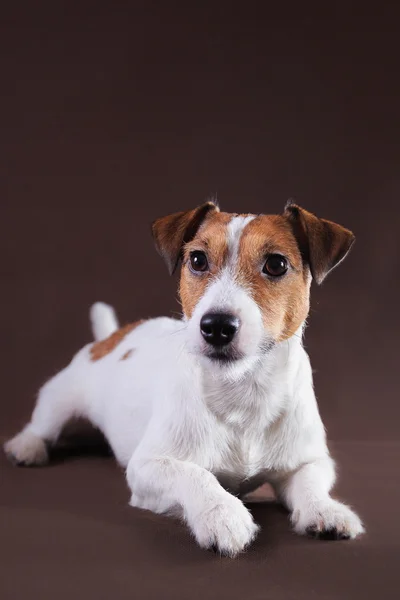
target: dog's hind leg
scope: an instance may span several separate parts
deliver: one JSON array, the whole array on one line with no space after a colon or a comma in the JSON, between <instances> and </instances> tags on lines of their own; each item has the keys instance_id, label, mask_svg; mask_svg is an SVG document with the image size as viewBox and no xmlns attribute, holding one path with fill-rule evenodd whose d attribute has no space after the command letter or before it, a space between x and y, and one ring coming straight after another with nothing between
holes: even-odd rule
<instances>
[{"instance_id":1,"label":"dog's hind leg","mask_svg":"<svg viewBox=\"0 0 400 600\"><path fill-rule=\"evenodd\" d=\"M45 464L48 460L47 443L55 443L65 424L72 418L76 416L85 416L85 411L83 394L76 376L75 365L72 363L45 384L39 392L37 402L30 421L22 431L4 445L5 453L11 461L19 465L30 466Z\"/></svg>"}]
</instances>

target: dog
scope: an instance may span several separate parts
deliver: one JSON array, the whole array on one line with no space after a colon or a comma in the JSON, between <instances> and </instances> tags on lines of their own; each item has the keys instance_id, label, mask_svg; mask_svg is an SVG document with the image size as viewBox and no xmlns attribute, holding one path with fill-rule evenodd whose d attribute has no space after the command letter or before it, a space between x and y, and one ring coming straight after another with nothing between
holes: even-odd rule
<instances>
[{"instance_id":1,"label":"dog","mask_svg":"<svg viewBox=\"0 0 400 600\"><path fill-rule=\"evenodd\" d=\"M310 362L301 342L308 312L311 280L319 284L346 257L355 239L352 232L333 222L319 218L290 201L281 215L233 214L222 212L214 202L207 202L196 208L157 219L151 226L156 247L164 259L171 275L182 262L179 288L183 315L181 320L163 317L141 321L119 328L113 308L98 302L90 310L95 341L85 346L65 369L48 381L40 391L30 423L4 447L9 458L18 465L42 465L48 461L48 445L55 443L65 424L73 417L85 417L104 433L119 464L124 467L131 494L131 506L182 517L199 545L232 557L246 549L259 529L241 498L267 481L273 487L278 500L288 509L295 532L319 538L340 539L354 538L365 531L360 518L348 507L329 495L335 480L335 466L327 448L326 437L315 398Z\"/></svg>"}]
</instances>

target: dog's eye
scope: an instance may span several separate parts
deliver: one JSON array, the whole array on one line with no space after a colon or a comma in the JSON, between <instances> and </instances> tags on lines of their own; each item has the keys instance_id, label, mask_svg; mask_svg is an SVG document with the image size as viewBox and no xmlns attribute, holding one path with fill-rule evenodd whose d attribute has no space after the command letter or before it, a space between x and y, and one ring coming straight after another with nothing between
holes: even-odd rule
<instances>
[{"instance_id":1,"label":"dog's eye","mask_svg":"<svg viewBox=\"0 0 400 600\"><path fill-rule=\"evenodd\" d=\"M195 251L190 254L190 265L192 270L196 272L203 272L207 270L208 268L208 263L207 258L204 252L200 251Z\"/></svg>"},{"instance_id":2,"label":"dog's eye","mask_svg":"<svg viewBox=\"0 0 400 600\"><path fill-rule=\"evenodd\" d=\"M268 257L263 268L263 273L264 273L273 277L277 277L282 275L286 273L288 266L287 260L282 256L278 254L273 254Z\"/></svg>"}]
</instances>

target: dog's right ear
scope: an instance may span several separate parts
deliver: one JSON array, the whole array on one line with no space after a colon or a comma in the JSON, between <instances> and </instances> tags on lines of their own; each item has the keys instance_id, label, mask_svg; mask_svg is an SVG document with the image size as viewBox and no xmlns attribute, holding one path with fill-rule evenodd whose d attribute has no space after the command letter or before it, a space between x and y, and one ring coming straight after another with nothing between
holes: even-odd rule
<instances>
[{"instance_id":1,"label":"dog's right ear","mask_svg":"<svg viewBox=\"0 0 400 600\"><path fill-rule=\"evenodd\" d=\"M166 262L170 275L172 275L176 269L180 258L181 258L183 246L194 238L201 224L208 214L215 211L219 212L218 206L212 202L207 202L193 210L175 213L155 220L152 225L152 231L155 242L156 249Z\"/></svg>"}]
</instances>

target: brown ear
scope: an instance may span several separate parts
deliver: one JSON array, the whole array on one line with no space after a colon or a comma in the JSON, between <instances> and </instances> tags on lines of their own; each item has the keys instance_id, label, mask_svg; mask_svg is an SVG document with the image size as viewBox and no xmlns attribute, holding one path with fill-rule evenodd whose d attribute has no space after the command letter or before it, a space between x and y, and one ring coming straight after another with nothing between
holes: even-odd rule
<instances>
[{"instance_id":1,"label":"brown ear","mask_svg":"<svg viewBox=\"0 0 400 600\"><path fill-rule=\"evenodd\" d=\"M207 202L202 205L190 211L180 212L160 218L153 222L152 227L152 231L157 251L164 259L167 265L170 275L172 275L176 268L181 257L182 249L184 245L194 238L201 224L209 212L220 210L213 202Z\"/></svg>"},{"instance_id":2,"label":"brown ear","mask_svg":"<svg viewBox=\"0 0 400 600\"><path fill-rule=\"evenodd\" d=\"M311 273L317 284L320 284L331 270L339 264L347 255L355 240L354 234L349 230L333 222L319 218L290 201L286 204L284 215L289 219L298 242L303 258L309 265Z\"/></svg>"}]
</instances>

